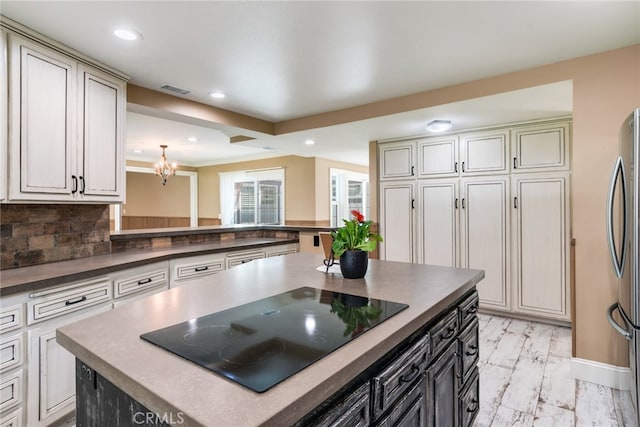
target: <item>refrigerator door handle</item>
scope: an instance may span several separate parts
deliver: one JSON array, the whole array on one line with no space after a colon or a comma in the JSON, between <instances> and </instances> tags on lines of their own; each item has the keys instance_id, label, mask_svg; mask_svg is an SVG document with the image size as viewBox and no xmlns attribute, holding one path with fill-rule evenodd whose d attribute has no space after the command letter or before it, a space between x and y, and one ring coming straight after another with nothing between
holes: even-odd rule
<instances>
[{"instance_id":1,"label":"refrigerator door handle","mask_svg":"<svg viewBox=\"0 0 640 427\"><path fill-rule=\"evenodd\" d=\"M626 217L627 205L626 178L624 169L624 165L622 157L618 157L615 164L612 175L609 189L607 213L607 226L609 250L616 275L618 278L622 278L623 274L626 252L625 247L627 236L627 215ZM621 179L622 186L621 190L623 215L621 252L619 257L615 242L614 227L614 198L619 175Z\"/></svg>"},{"instance_id":2,"label":"refrigerator door handle","mask_svg":"<svg viewBox=\"0 0 640 427\"><path fill-rule=\"evenodd\" d=\"M617 323L613 317L613 311L619 310L619 306L617 302L610 306L607 310L607 319L611 326L627 340L631 340L633 334L628 330L630 329L625 318L621 313L620 317L622 318L626 328L624 328Z\"/></svg>"}]
</instances>

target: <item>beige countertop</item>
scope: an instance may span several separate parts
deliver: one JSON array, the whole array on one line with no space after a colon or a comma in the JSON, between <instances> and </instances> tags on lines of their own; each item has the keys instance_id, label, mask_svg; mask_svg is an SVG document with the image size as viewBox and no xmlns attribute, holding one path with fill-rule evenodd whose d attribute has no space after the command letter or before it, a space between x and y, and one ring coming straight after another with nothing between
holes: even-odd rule
<instances>
[{"instance_id":1,"label":"beige countertop","mask_svg":"<svg viewBox=\"0 0 640 427\"><path fill-rule=\"evenodd\" d=\"M259 260L210 276L198 283L172 289L58 329L57 341L77 357L150 410L159 413L181 413L187 425L246 426L269 425L277 426L290 425L321 403L393 348L452 304L484 277L482 271L373 260L364 279L348 280L337 274L327 274L315 269L322 264L322 256L299 253L290 255ZM140 334L294 289L305 286L406 303L409 307L264 393L256 393L139 338Z\"/></svg>"},{"instance_id":2,"label":"beige countertop","mask_svg":"<svg viewBox=\"0 0 640 427\"><path fill-rule=\"evenodd\" d=\"M130 268L154 262L168 260L173 258L236 250L248 249L288 243L297 243L296 239L262 238L246 238L202 244L194 244L164 248L133 250L105 255L89 257L6 270L0 271L0 297L23 292L29 292L97 276L126 268Z\"/></svg>"}]
</instances>

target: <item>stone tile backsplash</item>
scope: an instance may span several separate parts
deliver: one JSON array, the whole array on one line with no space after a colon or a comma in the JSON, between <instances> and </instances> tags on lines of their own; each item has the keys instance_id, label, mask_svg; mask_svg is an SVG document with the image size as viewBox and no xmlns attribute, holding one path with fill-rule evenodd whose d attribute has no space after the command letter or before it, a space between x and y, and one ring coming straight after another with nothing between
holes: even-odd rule
<instances>
[{"instance_id":1,"label":"stone tile backsplash","mask_svg":"<svg viewBox=\"0 0 640 427\"><path fill-rule=\"evenodd\" d=\"M2 204L0 208L0 270L106 254L111 252L109 224L109 205L98 205Z\"/></svg>"}]
</instances>

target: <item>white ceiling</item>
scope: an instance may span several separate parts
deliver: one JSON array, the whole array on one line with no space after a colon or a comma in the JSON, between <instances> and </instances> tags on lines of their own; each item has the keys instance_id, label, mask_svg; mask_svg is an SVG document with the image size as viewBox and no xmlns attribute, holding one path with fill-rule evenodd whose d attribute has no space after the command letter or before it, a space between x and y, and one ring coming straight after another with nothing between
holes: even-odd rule
<instances>
[{"instance_id":1,"label":"white ceiling","mask_svg":"<svg viewBox=\"0 0 640 427\"><path fill-rule=\"evenodd\" d=\"M192 91L185 98L274 122L347 108L640 43L640 1L513 1L509 2L459 1L193 1L22 1L2 0L0 13L130 75L131 83L157 91L164 83ZM167 120L133 111L128 114L127 159L156 160L161 142L170 146L167 152L170 161L196 166L264 156L292 154L336 158L366 165L368 140L424 134L424 123L435 118L451 118L457 129L571 113L571 82L566 82L491 97L358 122L232 144L220 130ZM114 37L111 31L124 25L143 34L143 41L128 43ZM226 99L216 100L207 95L215 89L227 93ZM302 142L309 137L318 141L309 147ZM197 136L198 143L185 142L188 136ZM138 147L143 153L132 153Z\"/></svg>"}]
</instances>

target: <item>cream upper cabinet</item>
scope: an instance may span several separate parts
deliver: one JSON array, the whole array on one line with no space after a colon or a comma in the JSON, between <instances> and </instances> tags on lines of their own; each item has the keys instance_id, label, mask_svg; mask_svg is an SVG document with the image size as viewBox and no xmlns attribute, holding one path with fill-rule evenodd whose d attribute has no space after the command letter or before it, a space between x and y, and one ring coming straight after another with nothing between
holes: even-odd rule
<instances>
[{"instance_id":1,"label":"cream upper cabinet","mask_svg":"<svg viewBox=\"0 0 640 427\"><path fill-rule=\"evenodd\" d=\"M62 54L16 35L9 34L9 89L10 187L9 199L14 200L49 200L69 201L74 200L72 176L72 153L75 146L76 72L75 62Z\"/></svg>"},{"instance_id":2,"label":"cream upper cabinet","mask_svg":"<svg viewBox=\"0 0 640 427\"><path fill-rule=\"evenodd\" d=\"M570 175L556 173L551 175L537 174L524 175L512 177L512 201L513 241L515 257L513 264L513 274L516 293L514 311L522 313L555 318L562 320L570 320L568 303L569 299L568 283L569 279L568 265L570 240L569 227L569 201Z\"/></svg>"},{"instance_id":3,"label":"cream upper cabinet","mask_svg":"<svg viewBox=\"0 0 640 427\"><path fill-rule=\"evenodd\" d=\"M379 180L406 179L415 176L415 143L413 142L399 142L380 144L378 153L379 165Z\"/></svg>"},{"instance_id":4,"label":"cream upper cabinet","mask_svg":"<svg viewBox=\"0 0 640 427\"><path fill-rule=\"evenodd\" d=\"M461 180L461 198L460 202L461 222L461 267L465 268L480 269L485 271L485 277L477 286L480 302L483 307L504 310L510 309L510 291L509 287L510 259L509 231L510 226L508 202L509 198L509 177L470 178Z\"/></svg>"},{"instance_id":5,"label":"cream upper cabinet","mask_svg":"<svg viewBox=\"0 0 640 427\"><path fill-rule=\"evenodd\" d=\"M415 182L401 181L403 182L385 182L380 184L380 232L384 239L380 244L380 259L391 261L414 262L414 243L415 235L414 220L415 198Z\"/></svg>"},{"instance_id":6,"label":"cream upper cabinet","mask_svg":"<svg viewBox=\"0 0 640 427\"><path fill-rule=\"evenodd\" d=\"M452 177L458 175L458 136L448 136L440 138L430 138L418 141L417 145L418 159L418 178L427 178Z\"/></svg>"},{"instance_id":7,"label":"cream upper cabinet","mask_svg":"<svg viewBox=\"0 0 640 427\"><path fill-rule=\"evenodd\" d=\"M461 176L496 174L505 174L509 173L509 165L507 160L509 139L509 134L507 129L500 129L498 130L481 132L477 133L460 135L460 162L459 167Z\"/></svg>"},{"instance_id":8,"label":"cream upper cabinet","mask_svg":"<svg viewBox=\"0 0 640 427\"><path fill-rule=\"evenodd\" d=\"M0 121L1 125L0 132L0 202L4 202L7 197L7 154L8 146L7 142L8 136L8 116L7 112L8 88L7 46L7 34L4 30L0 28L0 101Z\"/></svg>"},{"instance_id":9,"label":"cream upper cabinet","mask_svg":"<svg viewBox=\"0 0 640 427\"><path fill-rule=\"evenodd\" d=\"M541 124L532 126L518 127L512 130L511 152L512 160L512 172L516 173L523 172L538 172L569 169L569 135L571 127L569 121L553 124Z\"/></svg>"},{"instance_id":10,"label":"cream upper cabinet","mask_svg":"<svg viewBox=\"0 0 640 427\"><path fill-rule=\"evenodd\" d=\"M459 247L458 242L459 238L458 215L460 204L458 193L458 179L445 179L441 180L418 180L418 225L419 229L418 248L418 263L455 267L459 265L458 253Z\"/></svg>"},{"instance_id":11,"label":"cream upper cabinet","mask_svg":"<svg viewBox=\"0 0 640 427\"><path fill-rule=\"evenodd\" d=\"M9 32L9 201L74 202L94 202L115 203L124 201L124 129L126 93L126 82L120 78L84 64L60 51Z\"/></svg>"}]
</instances>

